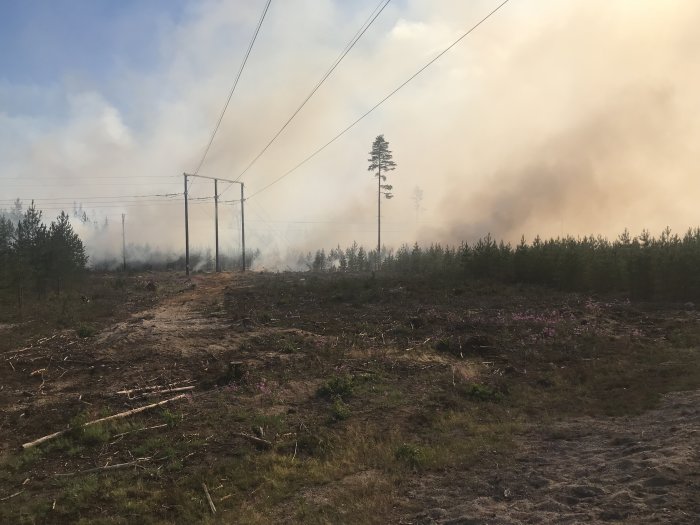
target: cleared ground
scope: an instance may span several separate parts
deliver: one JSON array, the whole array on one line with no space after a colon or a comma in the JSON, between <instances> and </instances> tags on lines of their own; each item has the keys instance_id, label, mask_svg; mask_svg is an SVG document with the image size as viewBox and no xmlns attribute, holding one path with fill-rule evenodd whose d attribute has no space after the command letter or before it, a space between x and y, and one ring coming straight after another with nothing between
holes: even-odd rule
<instances>
[{"instance_id":1,"label":"cleared ground","mask_svg":"<svg viewBox=\"0 0 700 525\"><path fill-rule=\"evenodd\" d=\"M79 325L59 329L47 314L0 326L0 408L0 521L8 523L491 523L697 523L700 508L699 313L692 304L635 304L625 300L423 278L253 273L197 276L190 280L179 274L161 274L93 280L71 319ZM83 423L178 396L184 397L138 414L83 428ZM21 444L67 428L67 433L22 451ZM213 514L203 484L217 510Z\"/></svg>"}]
</instances>

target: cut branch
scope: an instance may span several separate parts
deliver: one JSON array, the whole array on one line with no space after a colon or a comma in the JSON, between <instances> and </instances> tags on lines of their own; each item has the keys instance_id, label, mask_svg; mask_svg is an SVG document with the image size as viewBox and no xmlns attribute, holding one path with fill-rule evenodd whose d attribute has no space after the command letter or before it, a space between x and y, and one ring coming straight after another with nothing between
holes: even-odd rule
<instances>
[{"instance_id":1,"label":"cut branch","mask_svg":"<svg viewBox=\"0 0 700 525\"><path fill-rule=\"evenodd\" d=\"M194 390L196 388L193 384L192 386L188 386L169 389L157 390L152 391L144 392L133 397L138 398L155 396L170 393L188 391Z\"/></svg>"},{"instance_id":2,"label":"cut branch","mask_svg":"<svg viewBox=\"0 0 700 525\"><path fill-rule=\"evenodd\" d=\"M154 408L161 406L166 404L186 397L186 394L180 394L180 395L155 403L147 405L123 412L102 418L85 423L82 427L85 427L112 420L126 417ZM61 431L41 437L36 440L23 444L21 448L25 449L30 448L66 434L71 429L66 429Z\"/></svg>"},{"instance_id":3,"label":"cut branch","mask_svg":"<svg viewBox=\"0 0 700 525\"><path fill-rule=\"evenodd\" d=\"M173 383L166 385L150 386L118 391L117 394L129 395L149 391L155 391L159 390L166 391L178 391L174 388L177 385L191 383L193 380L187 380L179 382Z\"/></svg>"},{"instance_id":4,"label":"cut branch","mask_svg":"<svg viewBox=\"0 0 700 525\"><path fill-rule=\"evenodd\" d=\"M267 440L258 437L243 433L234 432L232 435L238 437L244 438L256 444L262 445L269 448L273 447L273 443Z\"/></svg>"},{"instance_id":5,"label":"cut branch","mask_svg":"<svg viewBox=\"0 0 700 525\"><path fill-rule=\"evenodd\" d=\"M216 508L214 504L206 484L202 482L202 487L204 491L212 514L216 514Z\"/></svg>"},{"instance_id":6,"label":"cut branch","mask_svg":"<svg viewBox=\"0 0 700 525\"><path fill-rule=\"evenodd\" d=\"M8 496L1 498L0 497L0 501L5 501L15 497L23 493L24 492L24 488L23 490L21 490Z\"/></svg>"},{"instance_id":7,"label":"cut branch","mask_svg":"<svg viewBox=\"0 0 700 525\"><path fill-rule=\"evenodd\" d=\"M136 466L141 463L152 459L148 457L146 458L138 458L135 460L129 462L110 465L106 465L102 467L98 467L75 472L65 473L61 473L55 475L57 476L70 476L80 474L91 473L110 470L115 470L125 468L132 466Z\"/></svg>"}]
</instances>

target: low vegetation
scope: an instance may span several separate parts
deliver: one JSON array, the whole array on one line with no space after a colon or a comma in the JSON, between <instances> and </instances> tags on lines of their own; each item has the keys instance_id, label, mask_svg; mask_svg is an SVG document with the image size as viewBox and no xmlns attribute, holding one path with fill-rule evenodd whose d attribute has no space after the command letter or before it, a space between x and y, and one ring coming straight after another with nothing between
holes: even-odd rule
<instances>
[{"instance_id":1,"label":"low vegetation","mask_svg":"<svg viewBox=\"0 0 700 525\"><path fill-rule=\"evenodd\" d=\"M10 523L280 523L396 522L410 519L425 508L432 486L458 486L465 479L489 479L494 464L505 466L515 461L521 437L533 431L544 432L558 420L585 415L595 417L637 414L654 406L663 393L700 387L698 315L694 308L665 303L630 302L625 298L566 293L529 287L435 279L428 276L354 275L331 273L198 276L191 284L175 274L150 275L159 292L146 302L132 280L122 284L124 307L132 315L117 325L76 317L76 322L96 329L88 338L72 330L43 343L17 326L5 331L26 340L5 348L0 477L0 521ZM81 427L82 423L175 395L167 389L193 385L184 398L171 405L105 424ZM54 440L20 452L20 444L65 427L72 431ZM205 484L218 511L213 515L201 484ZM112 275L101 285L116 290ZM167 386L160 395L150 385Z\"/></svg>"}]
</instances>

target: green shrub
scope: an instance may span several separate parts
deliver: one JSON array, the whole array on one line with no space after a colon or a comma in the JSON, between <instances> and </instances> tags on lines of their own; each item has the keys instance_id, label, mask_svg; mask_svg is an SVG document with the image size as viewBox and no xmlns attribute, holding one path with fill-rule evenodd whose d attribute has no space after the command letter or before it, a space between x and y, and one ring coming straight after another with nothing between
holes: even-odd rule
<instances>
[{"instance_id":1,"label":"green shrub","mask_svg":"<svg viewBox=\"0 0 700 525\"><path fill-rule=\"evenodd\" d=\"M412 468L417 468L423 466L427 459L427 455L425 449L418 445L404 443L395 450L394 456L396 460Z\"/></svg>"},{"instance_id":2,"label":"green shrub","mask_svg":"<svg viewBox=\"0 0 700 525\"><path fill-rule=\"evenodd\" d=\"M353 379L349 376L335 376L322 385L317 391L318 396L326 399L347 398L351 396L353 392Z\"/></svg>"},{"instance_id":3,"label":"green shrub","mask_svg":"<svg viewBox=\"0 0 700 525\"><path fill-rule=\"evenodd\" d=\"M161 411L161 416L163 420L168 426L168 427L172 428L178 425L182 419L182 416L172 413L169 409L165 409Z\"/></svg>"},{"instance_id":4,"label":"green shrub","mask_svg":"<svg viewBox=\"0 0 700 525\"><path fill-rule=\"evenodd\" d=\"M340 421L348 419L351 415L351 411L348 405L343 402L341 398L337 397L335 400L332 407L332 416L335 421Z\"/></svg>"},{"instance_id":5,"label":"green shrub","mask_svg":"<svg viewBox=\"0 0 700 525\"><path fill-rule=\"evenodd\" d=\"M503 398L501 393L486 385L476 383L469 386L464 393L468 397L475 400L482 401L497 401Z\"/></svg>"},{"instance_id":6,"label":"green shrub","mask_svg":"<svg viewBox=\"0 0 700 525\"><path fill-rule=\"evenodd\" d=\"M86 338L93 337L97 332L93 326L85 324L80 324L76 331L77 335L82 338Z\"/></svg>"}]
</instances>

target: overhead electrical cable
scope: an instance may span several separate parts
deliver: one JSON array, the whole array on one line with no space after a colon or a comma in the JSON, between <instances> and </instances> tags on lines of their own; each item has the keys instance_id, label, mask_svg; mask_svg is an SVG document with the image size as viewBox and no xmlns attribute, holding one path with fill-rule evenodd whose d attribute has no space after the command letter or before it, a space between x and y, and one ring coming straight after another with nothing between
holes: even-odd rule
<instances>
[{"instance_id":1,"label":"overhead electrical cable","mask_svg":"<svg viewBox=\"0 0 700 525\"><path fill-rule=\"evenodd\" d=\"M55 197L26 199L21 198L7 199L0 199L0 203L5 202L13 203L18 199L21 201L39 201L43 202L50 201L73 201L84 200L107 199L136 199L160 197L165 198L172 198L182 196L182 192L178 193L149 194L145 195L128 195L106 196L95 196L73 197Z\"/></svg>"},{"instance_id":2,"label":"overhead electrical cable","mask_svg":"<svg viewBox=\"0 0 700 525\"><path fill-rule=\"evenodd\" d=\"M391 92L383 98L357 119L323 145L317 149L292 168L267 185L248 196L247 199L250 199L269 188L289 175L301 167L336 141L379 107L390 98L403 88L470 34L485 22L510 1L505 0L488 14L432 59Z\"/></svg>"},{"instance_id":3,"label":"overhead electrical cable","mask_svg":"<svg viewBox=\"0 0 700 525\"><path fill-rule=\"evenodd\" d=\"M85 179L91 180L108 179L135 179L158 178L168 178L172 179L174 175L108 175L104 176L96 175L91 175ZM29 177L15 176L6 178L3 180L26 180L30 181L39 180L63 180L56 176L35 176L33 175Z\"/></svg>"},{"instance_id":4,"label":"overhead electrical cable","mask_svg":"<svg viewBox=\"0 0 700 525\"><path fill-rule=\"evenodd\" d=\"M267 0L263 11L248 47L232 87L229 93L221 112L202 157L194 173L195 175L198 174L204 163L223 119L232 97L240 79L257 37L271 3L271 0Z\"/></svg>"},{"instance_id":5,"label":"overhead electrical cable","mask_svg":"<svg viewBox=\"0 0 700 525\"><path fill-rule=\"evenodd\" d=\"M276 133L272 137L264 147L238 176L235 180L238 181L252 167L277 139L323 84L357 43L391 1L392 0L381 0L350 41L309 93L297 108Z\"/></svg>"}]
</instances>

